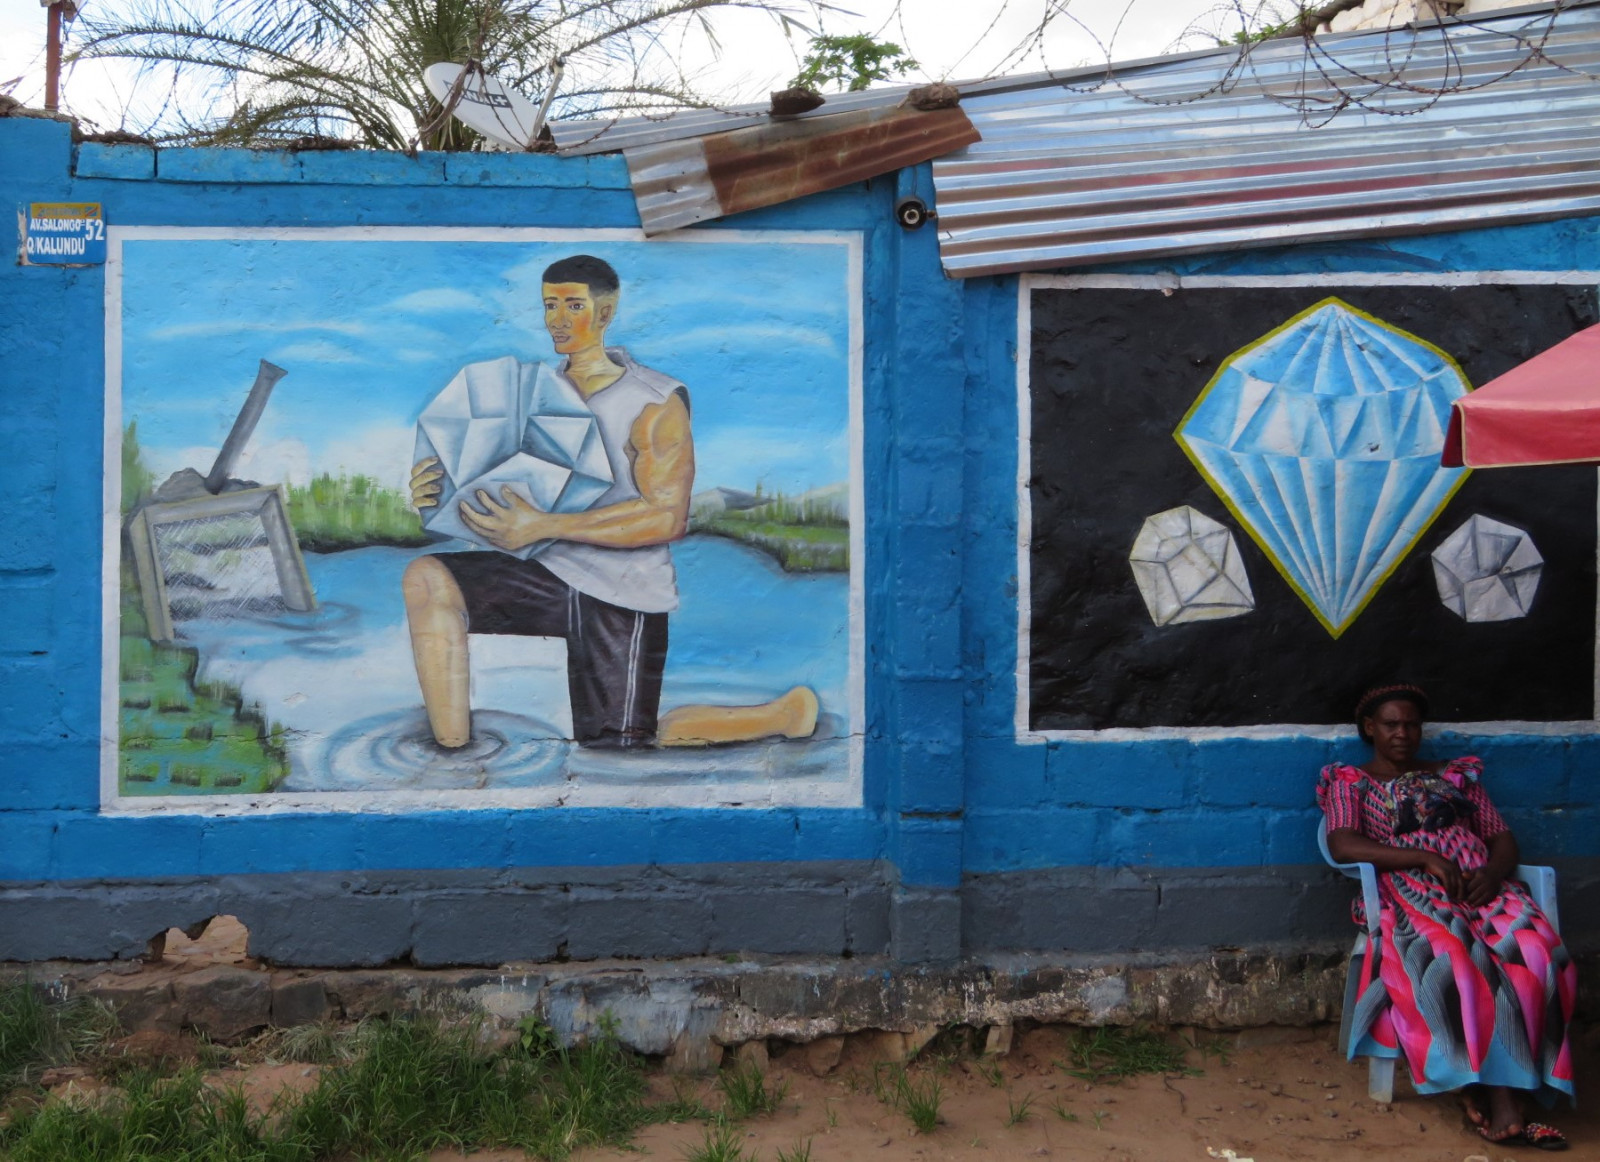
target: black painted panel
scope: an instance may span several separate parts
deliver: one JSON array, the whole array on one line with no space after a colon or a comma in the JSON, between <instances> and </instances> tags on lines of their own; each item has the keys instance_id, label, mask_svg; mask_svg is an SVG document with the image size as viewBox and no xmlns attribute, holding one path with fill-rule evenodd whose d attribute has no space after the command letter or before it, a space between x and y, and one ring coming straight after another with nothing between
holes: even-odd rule
<instances>
[{"instance_id":1,"label":"black painted panel","mask_svg":"<svg viewBox=\"0 0 1600 1162\"><path fill-rule=\"evenodd\" d=\"M1593 717L1597 472L1587 466L1476 471L1351 626L1336 640L1322 627L1186 457L1172 433L1224 358L1331 294L1452 354L1473 384L1482 384L1600 318L1592 288L1542 286L1387 287L1138 290L1040 289L1032 292L1032 545L1031 724L1038 729L1340 722L1360 690L1377 681L1409 680L1430 688L1436 720L1573 720ZM1233 530L1254 591L1256 610L1240 618L1156 627L1148 614L1129 567L1129 551L1145 517L1187 503ZM1546 560L1540 590L1527 618L1470 625L1439 603L1430 551L1475 512L1527 529Z\"/></svg>"}]
</instances>

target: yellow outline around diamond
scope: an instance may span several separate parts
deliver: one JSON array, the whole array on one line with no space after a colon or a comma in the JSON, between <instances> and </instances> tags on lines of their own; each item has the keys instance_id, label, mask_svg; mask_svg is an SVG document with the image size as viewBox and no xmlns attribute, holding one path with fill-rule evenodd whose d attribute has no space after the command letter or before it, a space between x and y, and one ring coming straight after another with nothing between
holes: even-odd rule
<instances>
[{"instance_id":1,"label":"yellow outline around diamond","mask_svg":"<svg viewBox=\"0 0 1600 1162\"><path fill-rule=\"evenodd\" d=\"M1357 619L1445 509L1473 471L1464 467L1459 477L1432 513L1389 566L1371 586L1359 605L1338 626L1330 622L1263 539L1253 524L1207 470L1185 438L1182 430L1222 375L1235 361L1326 306L1334 304L1384 329L1429 349L1446 361L1458 374L1469 392L1476 389L1456 360L1447 352L1430 342L1350 304L1337 296L1329 296L1312 305L1226 357L1186 411L1172 434L1183 452L1212 490L1261 550L1275 569L1323 627L1336 639Z\"/></svg>"}]
</instances>

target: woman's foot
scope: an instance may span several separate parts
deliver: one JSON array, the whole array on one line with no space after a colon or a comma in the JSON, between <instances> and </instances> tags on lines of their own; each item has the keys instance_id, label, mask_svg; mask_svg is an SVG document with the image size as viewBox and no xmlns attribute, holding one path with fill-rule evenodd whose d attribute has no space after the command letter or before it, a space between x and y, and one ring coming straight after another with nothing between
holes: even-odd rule
<instances>
[{"instance_id":1,"label":"woman's foot","mask_svg":"<svg viewBox=\"0 0 1600 1162\"><path fill-rule=\"evenodd\" d=\"M1521 1110L1510 1089L1499 1086L1481 1086L1468 1089L1463 1095L1463 1107L1468 1121L1485 1140L1493 1142L1508 1142L1522 1137L1524 1132Z\"/></svg>"}]
</instances>

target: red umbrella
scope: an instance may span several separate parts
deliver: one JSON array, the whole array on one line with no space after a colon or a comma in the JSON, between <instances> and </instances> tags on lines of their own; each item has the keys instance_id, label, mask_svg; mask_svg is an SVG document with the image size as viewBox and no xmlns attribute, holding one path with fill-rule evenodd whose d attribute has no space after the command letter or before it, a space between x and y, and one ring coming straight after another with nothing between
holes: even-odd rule
<instances>
[{"instance_id":1,"label":"red umbrella","mask_svg":"<svg viewBox=\"0 0 1600 1162\"><path fill-rule=\"evenodd\" d=\"M1600 324L1572 336L1454 402L1441 461L1445 467L1496 467L1600 462Z\"/></svg>"}]
</instances>

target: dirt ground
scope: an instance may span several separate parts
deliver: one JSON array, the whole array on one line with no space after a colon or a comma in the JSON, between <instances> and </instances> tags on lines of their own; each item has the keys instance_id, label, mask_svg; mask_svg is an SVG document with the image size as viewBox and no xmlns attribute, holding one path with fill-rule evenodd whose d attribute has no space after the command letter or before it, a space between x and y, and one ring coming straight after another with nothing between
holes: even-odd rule
<instances>
[{"instance_id":1,"label":"dirt ground","mask_svg":"<svg viewBox=\"0 0 1600 1162\"><path fill-rule=\"evenodd\" d=\"M932 1162L939 1159L1063 1159L1087 1162L1203 1162L1231 1150L1240 1162L1320 1162L1374 1158L1403 1162L1492 1162L1538 1156L1540 1150L1485 1143L1467 1126L1453 1097L1418 1097L1402 1082L1390 1107L1367 1100L1365 1066L1342 1061L1330 1048L1334 1030L1275 1031L1277 1043L1241 1048L1206 1060L1203 1075L1177 1079L1146 1076L1116 1084L1088 1085L1057 1068L1066 1031L1044 1027L1020 1037L1014 1053L1000 1060L1000 1085L992 1084L980 1061L964 1060L942 1066L942 1122L932 1134L916 1134L906 1117L875 1098L869 1067L845 1061L831 1076L814 1078L798 1051L773 1060L768 1078L787 1089L780 1111L739 1125L745 1154L770 1162L810 1142L809 1162ZM649 1126L628 1149L590 1149L574 1155L574 1162L636 1162L641 1156L680 1162L706 1138L703 1122ZM1600 1160L1600 1111L1593 1106L1576 1111L1562 1108L1535 1116L1563 1129L1572 1143L1569 1160ZM1584 1093L1600 1078L1600 1030L1590 1029L1579 1052L1579 1088ZM701 1081L695 1089L709 1106L718 1102L714 1084ZM671 1079L659 1076L651 1081L657 1097L672 1097ZM515 1162L520 1154L473 1154L479 1162ZM434 1162L459 1162L461 1154L434 1154ZM1026 1115L1013 1122L1013 1112L1026 1100ZM912 1077L931 1066L913 1065Z\"/></svg>"}]
</instances>

